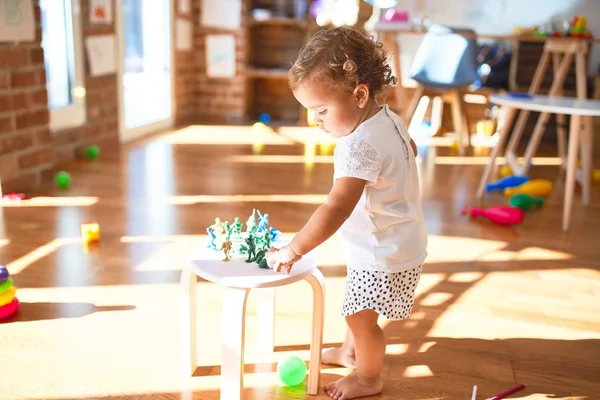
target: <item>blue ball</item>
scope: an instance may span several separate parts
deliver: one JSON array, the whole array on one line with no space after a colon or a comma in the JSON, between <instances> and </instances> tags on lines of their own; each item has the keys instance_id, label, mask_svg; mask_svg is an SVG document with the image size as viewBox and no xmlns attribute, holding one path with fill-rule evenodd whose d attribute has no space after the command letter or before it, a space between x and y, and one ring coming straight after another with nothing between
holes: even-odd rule
<instances>
[{"instance_id":1,"label":"blue ball","mask_svg":"<svg viewBox=\"0 0 600 400\"><path fill-rule=\"evenodd\" d=\"M267 113L261 113L259 117L259 122L266 124L270 123L271 121L271 116Z\"/></svg>"}]
</instances>

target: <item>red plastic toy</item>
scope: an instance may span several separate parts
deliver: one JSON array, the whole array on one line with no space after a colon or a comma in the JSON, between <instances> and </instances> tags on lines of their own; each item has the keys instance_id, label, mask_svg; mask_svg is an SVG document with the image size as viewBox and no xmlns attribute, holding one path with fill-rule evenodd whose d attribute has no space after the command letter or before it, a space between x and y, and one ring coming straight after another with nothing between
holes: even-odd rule
<instances>
[{"instance_id":1,"label":"red plastic toy","mask_svg":"<svg viewBox=\"0 0 600 400\"><path fill-rule=\"evenodd\" d=\"M470 208L469 210L466 204L461 213L463 215L469 214L471 217L482 216L488 219L495 224L503 226L510 226L518 224L524 220L525 214L523 210L507 206L502 206L483 209L481 208Z\"/></svg>"}]
</instances>

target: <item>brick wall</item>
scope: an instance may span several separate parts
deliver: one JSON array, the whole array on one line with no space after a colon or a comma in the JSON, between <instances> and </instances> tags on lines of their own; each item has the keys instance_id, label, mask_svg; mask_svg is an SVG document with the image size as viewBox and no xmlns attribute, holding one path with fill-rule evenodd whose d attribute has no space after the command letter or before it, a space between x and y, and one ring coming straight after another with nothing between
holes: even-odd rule
<instances>
[{"instance_id":1,"label":"brick wall","mask_svg":"<svg viewBox=\"0 0 600 400\"><path fill-rule=\"evenodd\" d=\"M87 146L94 144L98 145L102 151L115 151L118 145L118 116L119 112L117 86L118 80L116 74L94 77L90 76L86 54L84 54L86 99L86 121L84 125L75 128L52 132L55 159L59 164L71 161L82 154ZM113 0L113 24L90 24L89 17L89 0L80 0L81 8L81 26L84 38L95 35L110 34L115 34L114 13L115 4Z\"/></svg>"},{"instance_id":2,"label":"brick wall","mask_svg":"<svg viewBox=\"0 0 600 400\"><path fill-rule=\"evenodd\" d=\"M51 136L48 129L49 115L47 107L47 95L45 87L45 74L41 44L40 10L36 6L35 13L37 23L36 30L36 39L30 43L21 43L17 45L0 43L0 178L5 192L24 183L31 187L42 182L42 177L50 175L54 161Z\"/></svg>"},{"instance_id":3,"label":"brick wall","mask_svg":"<svg viewBox=\"0 0 600 400\"><path fill-rule=\"evenodd\" d=\"M196 75L198 70L196 63L195 50L177 50L175 47L175 100L176 104L175 109L175 124L179 126L189 123L194 122L196 114L197 105L196 98L197 93L196 80ZM191 0L192 7L190 14L185 14L180 11L177 6L178 1L175 1L175 17L190 21L192 25L193 32L197 29L198 25L201 0Z\"/></svg>"},{"instance_id":4,"label":"brick wall","mask_svg":"<svg viewBox=\"0 0 600 400\"><path fill-rule=\"evenodd\" d=\"M114 151L118 142L118 122L117 81L116 74L92 79L86 71L85 83L87 94L86 98L87 120L82 126L72 129L50 132L49 124L48 98L46 88L46 76L44 68L44 55L41 42L40 8L35 0L36 39L32 42L15 44L9 43L0 43L0 176L4 193L15 191L26 191L51 180L54 173L54 167L72 161L88 144L98 144L102 150ZM89 0L81 0L82 29L85 36L115 32L115 25L90 26L89 21Z\"/></svg>"},{"instance_id":5,"label":"brick wall","mask_svg":"<svg viewBox=\"0 0 600 400\"><path fill-rule=\"evenodd\" d=\"M195 20L194 45L196 88L196 117L202 122L238 123L243 121L245 112L244 100L246 83L245 73L246 39L245 25L248 18L248 0L242 0L242 27L234 34L236 42L236 77L229 79L222 79L208 78L206 74L205 49L205 39L207 34L232 33L231 31L225 31L208 27L201 25L201 0L194 0L194 16Z\"/></svg>"}]
</instances>

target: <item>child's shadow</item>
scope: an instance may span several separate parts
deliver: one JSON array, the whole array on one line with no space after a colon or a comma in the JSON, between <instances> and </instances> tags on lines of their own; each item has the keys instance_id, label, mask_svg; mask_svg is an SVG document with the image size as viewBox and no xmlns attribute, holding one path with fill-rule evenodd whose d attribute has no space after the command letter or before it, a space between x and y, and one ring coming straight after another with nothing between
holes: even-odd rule
<instances>
[{"instance_id":1,"label":"child's shadow","mask_svg":"<svg viewBox=\"0 0 600 400\"><path fill-rule=\"evenodd\" d=\"M80 318L97 312L116 311L123 311L132 310L137 307L129 305L107 306L97 306L91 303L81 303L69 302L65 303L55 302L21 302L17 313L10 317L0 321L0 323L7 323L22 322L68 318Z\"/></svg>"}]
</instances>

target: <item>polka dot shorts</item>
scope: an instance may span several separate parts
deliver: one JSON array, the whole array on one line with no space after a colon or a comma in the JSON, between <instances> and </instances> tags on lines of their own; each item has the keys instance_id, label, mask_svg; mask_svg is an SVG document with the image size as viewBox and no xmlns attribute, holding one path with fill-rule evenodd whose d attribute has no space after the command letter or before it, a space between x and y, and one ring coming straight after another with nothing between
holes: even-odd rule
<instances>
[{"instance_id":1,"label":"polka dot shorts","mask_svg":"<svg viewBox=\"0 0 600 400\"><path fill-rule=\"evenodd\" d=\"M342 309L342 315L348 316L366 309L371 309L390 320L400 320L408 318L411 314L414 302L414 295L422 270L422 265L413 269L393 273L381 271L370 271L349 269L346 284L346 292Z\"/></svg>"}]
</instances>

